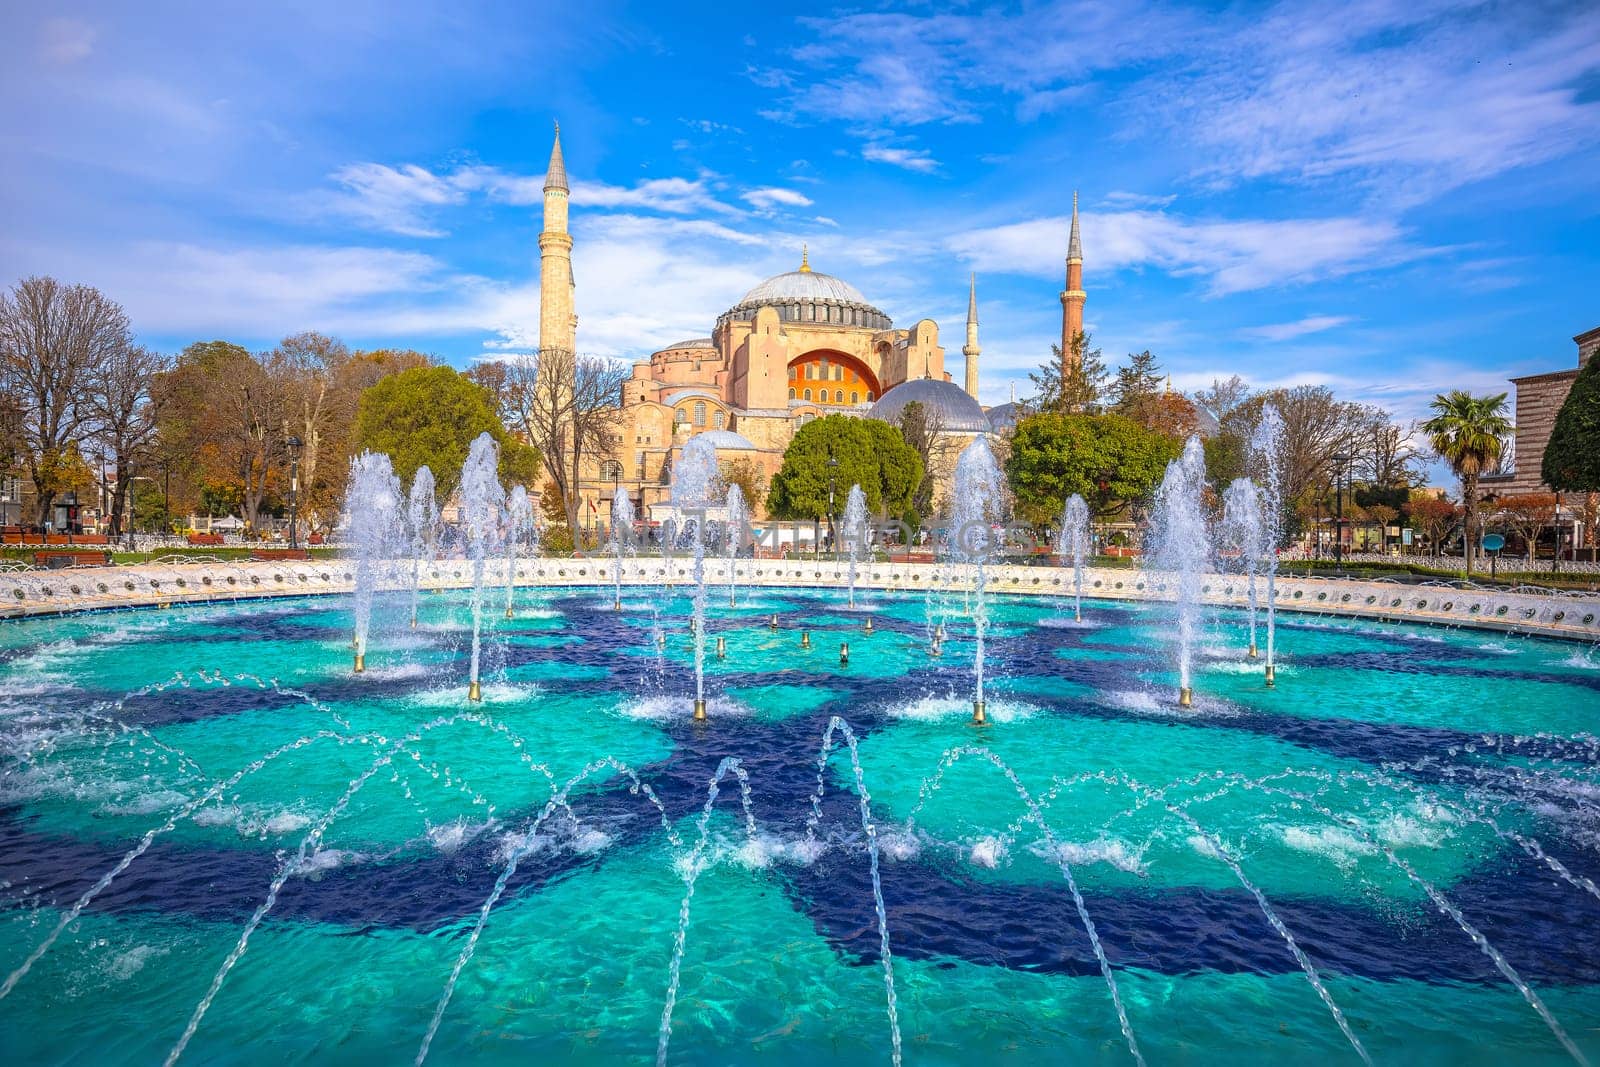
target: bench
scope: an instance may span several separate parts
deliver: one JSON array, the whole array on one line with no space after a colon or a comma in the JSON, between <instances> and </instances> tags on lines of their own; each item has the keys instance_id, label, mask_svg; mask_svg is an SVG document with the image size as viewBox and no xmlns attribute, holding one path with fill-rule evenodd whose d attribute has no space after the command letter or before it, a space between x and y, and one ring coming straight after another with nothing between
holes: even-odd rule
<instances>
[{"instance_id":1,"label":"bench","mask_svg":"<svg viewBox=\"0 0 1600 1067\"><path fill-rule=\"evenodd\" d=\"M51 569L86 566L104 566L111 563L111 553L106 551L59 550L50 549L34 553L35 566Z\"/></svg>"},{"instance_id":2,"label":"bench","mask_svg":"<svg viewBox=\"0 0 1600 1067\"><path fill-rule=\"evenodd\" d=\"M309 552L305 549L267 549L252 549L250 556L252 561L306 561L310 559Z\"/></svg>"},{"instance_id":3,"label":"bench","mask_svg":"<svg viewBox=\"0 0 1600 1067\"><path fill-rule=\"evenodd\" d=\"M192 533L187 536L187 543L191 546L220 546L225 543L223 535L218 533Z\"/></svg>"}]
</instances>

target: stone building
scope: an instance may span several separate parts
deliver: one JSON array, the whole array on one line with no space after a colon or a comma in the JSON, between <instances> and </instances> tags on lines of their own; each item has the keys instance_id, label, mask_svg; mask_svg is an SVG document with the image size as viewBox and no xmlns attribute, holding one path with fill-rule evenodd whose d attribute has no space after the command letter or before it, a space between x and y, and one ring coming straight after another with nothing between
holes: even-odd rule
<instances>
[{"instance_id":1,"label":"stone building","mask_svg":"<svg viewBox=\"0 0 1600 1067\"><path fill-rule=\"evenodd\" d=\"M813 269L804 249L797 269L768 278L745 293L714 321L708 335L674 343L635 363L622 391L618 434L609 455L597 457L580 479L580 516L604 523L615 491L625 489L641 516L669 498L673 458L691 436L711 433L722 461L748 460L770 478L781 466L783 454L797 429L815 417L838 413L894 420L912 395L930 409L942 440L953 446L991 429L977 399L980 363L975 278L970 283L961 385L952 380L937 323L924 317L903 328L848 281ZM544 186L544 225L541 234L540 348L576 349L577 295L571 264L572 238L568 231L568 184L558 129ZM1070 310L1081 325L1081 301L1074 296ZM947 477L944 463L936 463L935 478ZM1077 249L1075 211L1072 249Z\"/></svg>"},{"instance_id":2,"label":"stone building","mask_svg":"<svg viewBox=\"0 0 1600 1067\"><path fill-rule=\"evenodd\" d=\"M1544 452L1553 429L1556 417L1582 367L1600 351L1600 326L1573 337L1578 349L1577 365L1568 369L1510 379L1515 388L1515 425L1514 471L1511 475L1484 480L1485 489L1503 496L1530 493L1550 493L1550 487L1544 484L1541 472Z\"/></svg>"}]
</instances>

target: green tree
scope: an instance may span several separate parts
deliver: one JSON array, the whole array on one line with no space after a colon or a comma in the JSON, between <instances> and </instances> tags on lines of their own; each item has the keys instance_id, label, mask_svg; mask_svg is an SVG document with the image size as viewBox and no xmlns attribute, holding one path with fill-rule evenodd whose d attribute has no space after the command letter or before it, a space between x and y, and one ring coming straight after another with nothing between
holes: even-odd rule
<instances>
[{"instance_id":1,"label":"green tree","mask_svg":"<svg viewBox=\"0 0 1600 1067\"><path fill-rule=\"evenodd\" d=\"M1072 369L1066 376L1062 375L1062 351L1060 345L1051 345L1051 357L1029 376L1035 387L1036 397L1028 404L1036 411L1049 411L1061 413L1096 412L1100 409L1107 373L1100 348L1090 348L1091 335L1080 331L1072 340L1072 349L1076 358Z\"/></svg>"},{"instance_id":2,"label":"green tree","mask_svg":"<svg viewBox=\"0 0 1600 1067\"><path fill-rule=\"evenodd\" d=\"M1543 456L1541 477L1550 487L1559 491L1600 492L1600 358L1591 357L1579 374L1558 413Z\"/></svg>"},{"instance_id":3,"label":"green tree","mask_svg":"<svg viewBox=\"0 0 1600 1067\"><path fill-rule=\"evenodd\" d=\"M1162 374L1153 354L1148 349L1138 354L1129 354L1128 365L1118 369L1109 391L1112 409L1118 413L1132 416L1145 400L1160 395Z\"/></svg>"},{"instance_id":4,"label":"green tree","mask_svg":"<svg viewBox=\"0 0 1600 1067\"><path fill-rule=\"evenodd\" d=\"M841 510L851 485L861 485L869 510L879 515L900 515L908 510L925 474L922 459L894 427L878 420L832 415L809 422L800 428L786 449L782 469L773 477L766 504L768 514L779 519L802 520L834 517L829 508L830 476L834 493L832 513ZM830 468L829 459L837 462Z\"/></svg>"},{"instance_id":5,"label":"green tree","mask_svg":"<svg viewBox=\"0 0 1600 1067\"><path fill-rule=\"evenodd\" d=\"M1506 393L1476 397L1462 389L1436 396L1431 406L1436 414L1421 426L1432 448L1455 472L1462 484L1462 506L1465 518L1464 564L1467 574L1471 574L1478 529L1478 480L1482 473L1493 468L1504 449L1513 426L1506 414Z\"/></svg>"},{"instance_id":6,"label":"green tree","mask_svg":"<svg viewBox=\"0 0 1600 1067\"><path fill-rule=\"evenodd\" d=\"M490 394L448 366L414 368L383 379L361 394L356 417L354 452L369 451L387 453L401 481L408 483L422 464L431 468L440 500L446 500L454 493L472 441L486 431L501 446L500 475L503 481L533 487L539 476L540 462L538 451L510 436L493 409Z\"/></svg>"},{"instance_id":7,"label":"green tree","mask_svg":"<svg viewBox=\"0 0 1600 1067\"><path fill-rule=\"evenodd\" d=\"M1069 494L1081 494L1099 517L1112 517L1125 511L1130 504L1146 498L1160 481L1169 462L1180 454L1181 446L1175 439L1147 430L1124 416L1042 413L1025 418L1016 428L1004 468L1015 497L1017 514L1026 521L1041 524L1055 522Z\"/></svg>"}]
</instances>

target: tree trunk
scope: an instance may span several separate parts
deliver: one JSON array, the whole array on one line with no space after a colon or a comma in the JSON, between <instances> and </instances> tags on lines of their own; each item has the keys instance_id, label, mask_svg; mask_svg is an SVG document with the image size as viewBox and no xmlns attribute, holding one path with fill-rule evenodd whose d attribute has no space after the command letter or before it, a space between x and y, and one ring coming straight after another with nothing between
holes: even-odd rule
<instances>
[{"instance_id":1,"label":"tree trunk","mask_svg":"<svg viewBox=\"0 0 1600 1067\"><path fill-rule=\"evenodd\" d=\"M1463 477L1463 489L1465 513L1465 533L1464 554L1465 574L1470 578L1473 572L1474 551L1477 539L1476 534L1478 522L1477 509L1477 477L1469 474Z\"/></svg>"},{"instance_id":2,"label":"tree trunk","mask_svg":"<svg viewBox=\"0 0 1600 1067\"><path fill-rule=\"evenodd\" d=\"M120 455L116 461L116 486L111 495L110 534L113 540L124 534L123 519L128 491L128 469L126 461Z\"/></svg>"}]
</instances>

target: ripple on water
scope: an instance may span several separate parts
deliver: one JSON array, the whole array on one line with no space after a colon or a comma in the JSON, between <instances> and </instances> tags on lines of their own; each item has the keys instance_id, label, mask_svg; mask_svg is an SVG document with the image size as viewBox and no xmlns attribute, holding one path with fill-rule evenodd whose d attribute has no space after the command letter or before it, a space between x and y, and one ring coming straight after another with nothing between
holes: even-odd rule
<instances>
[{"instance_id":1,"label":"ripple on water","mask_svg":"<svg viewBox=\"0 0 1600 1067\"><path fill-rule=\"evenodd\" d=\"M627 701L618 709L625 718L660 721L667 721L692 718L693 698L688 694L651 696ZM707 697L707 717L748 717L753 714L750 708L736 701L722 697Z\"/></svg>"},{"instance_id":2,"label":"ripple on water","mask_svg":"<svg viewBox=\"0 0 1600 1067\"><path fill-rule=\"evenodd\" d=\"M891 705L885 710L892 718L930 722L954 719L970 719L972 715L972 698L963 696L930 696L916 698L907 702ZM997 723L1020 721L1031 717L1039 711L1036 706L1022 702L1003 699L986 701L985 713L988 719Z\"/></svg>"}]
</instances>

